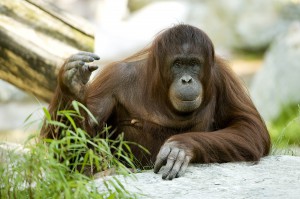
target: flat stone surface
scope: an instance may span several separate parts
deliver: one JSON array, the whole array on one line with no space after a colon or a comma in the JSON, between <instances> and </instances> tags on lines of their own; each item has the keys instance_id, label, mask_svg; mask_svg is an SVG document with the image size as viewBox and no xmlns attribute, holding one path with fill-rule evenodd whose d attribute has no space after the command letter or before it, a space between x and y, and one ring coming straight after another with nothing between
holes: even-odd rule
<instances>
[{"instance_id":1,"label":"flat stone surface","mask_svg":"<svg viewBox=\"0 0 300 199\"><path fill-rule=\"evenodd\" d=\"M242 163L208 164L207 165L199 164L190 165L187 171L183 177L177 178L171 181L162 180L160 174L155 174L151 171L135 174L137 179L118 177L125 186L127 190L138 193L144 193L138 198L149 198L180 199L184 198L188 199L197 198L213 199L218 198L227 199L236 199L245 198L249 199L265 198L280 199L284 198L289 199L300 199L300 157L292 156L270 156L262 159L258 164ZM96 182L100 190L104 187L101 179L97 179Z\"/></svg>"}]
</instances>

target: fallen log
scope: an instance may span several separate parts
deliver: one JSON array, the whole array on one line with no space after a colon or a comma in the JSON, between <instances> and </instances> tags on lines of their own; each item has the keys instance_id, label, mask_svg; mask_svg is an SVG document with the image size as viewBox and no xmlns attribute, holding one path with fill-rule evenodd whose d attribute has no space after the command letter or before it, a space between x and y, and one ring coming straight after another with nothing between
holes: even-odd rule
<instances>
[{"instance_id":1,"label":"fallen log","mask_svg":"<svg viewBox=\"0 0 300 199\"><path fill-rule=\"evenodd\" d=\"M89 51L93 51L94 40L93 29L90 23L70 15L52 5L40 0L0 0L0 78L27 92L31 93L37 97L47 102L51 99L54 90L56 85L56 77L59 67L65 58L74 53L80 50Z\"/></svg>"}]
</instances>

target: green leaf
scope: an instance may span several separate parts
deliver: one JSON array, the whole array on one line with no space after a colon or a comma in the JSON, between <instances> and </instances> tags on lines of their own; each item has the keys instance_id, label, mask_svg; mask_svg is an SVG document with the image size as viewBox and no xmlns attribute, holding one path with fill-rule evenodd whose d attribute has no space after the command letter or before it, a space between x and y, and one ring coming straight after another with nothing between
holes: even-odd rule
<instances>
[{"instance_id":1,"label":"green leaf","mask_svg":"<svg viewBox=\"0 0 300 199\"><path fill-rule=\"evenodd\" d=\"M51 116L48 110L44 107L43 106L43 111L47 120L50 121L51 121Z\"/></svg>"},{"instance_id":2,"label":"green leaf","mask_svg":"<svg viewBox=\"0 0 300 199\"><path fill-rule=\"evenodd\" d=\"M116 197L116 193L114 193L110 194L110 196L106 199L115 199Z\"/></svg>"},{"instance_id":3,"label":"green leaf","mask_svg":"<svg viewBox=\"0 0 300 199\"><path fill-rule=\"evenodd\" d=\"M67 126L63 123L55 121L47 121L47 123L52 125L57 126L64 128L67 128Z\"/></svg>"},{"instance_id":4,"label":"green leaf","mask_svg":"<svg viewBox=\"0 0 300 199\"><path fill-rule=\"evenodd\" d=\"M72 101L73 108L74 108L78 115L81 115L79 109L78 102L74 100L75 101Z\"/></svg>"},{"instance_id":5,"label":"green leaf","mask_svg":"<svg viewBox=\"0 0 300 199\"><path fill-rule=\"evenodd\" d=\"M85 110L85 111L93 121L94 122L97 124L98 124L98 122L92 113L82 104L78 102L77 101L78 105L79 106L83 109Z\"/></svg>"},{"instance_id":6,"label":"green leaf","mask_svg":"<svg viewBox=\"0 0 300 199\"><path fill-rule=\"evenodd\" d=\"M77 128L75 123L72 117L67 113L64 114L70 122L74 130L75 129Z\"/></svg>"}]
</instances>

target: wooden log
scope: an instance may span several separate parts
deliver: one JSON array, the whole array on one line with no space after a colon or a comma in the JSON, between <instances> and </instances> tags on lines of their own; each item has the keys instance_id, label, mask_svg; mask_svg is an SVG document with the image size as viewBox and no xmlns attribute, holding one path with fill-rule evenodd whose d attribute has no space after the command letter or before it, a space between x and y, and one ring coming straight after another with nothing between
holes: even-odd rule
<instances>
[{"instance_id":1,"label":"wooden log","mask_svg":"<svg viewBox=\"0 0 300 199\"><path fill-rule=\"evenodd\" d=\"M0 78L27 92L31 93L37 97L48 102L51 98L56 85L56 77L59 67L68 56L80 50L87 51L93 51L94 39L92 26L87 22L82 19L76 18L51 5L39 0L0 0Z\"/></svg>"}]
</instances>

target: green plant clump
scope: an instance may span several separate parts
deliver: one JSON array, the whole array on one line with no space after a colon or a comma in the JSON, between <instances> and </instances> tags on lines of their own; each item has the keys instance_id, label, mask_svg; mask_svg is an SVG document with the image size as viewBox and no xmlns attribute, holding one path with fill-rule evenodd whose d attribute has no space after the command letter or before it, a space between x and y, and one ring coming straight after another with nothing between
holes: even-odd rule
<instances>
[{"instance_id":1,"label":"green plant clump","mask_svg":"<svg viewBox=\"0 0 300 199\"><path fill-rule=\"evenodd\" d=\"M292 104L294 105L285 106L283 107L281 112L278 117L271 122L268 126L270 133L273 145L273 148L285 148L291 146L300 146L300 106L298 105Z\"/></svg>"},{"instance_id":2,"label":"green plant clump","mask_svg":"<svg viewBox=\"0 0 300 199\"><path fill-rule=\"evenodd\" d=\"M33 199L40 198L59 198L70 199L76 198L80 199L89 198L136 198L137 194L128 192L117 178L113 177L107 179L103 178L105 189L107 191L99 191L93 182L93 177L88 177L85 173L95 173L95 171L105 171L109 169L114 169L117 174L122 174L126 176L131 172L124 164L135 170L134 159L129 146L131 143L124 141L122 133L117 139L111 140L110 138L112 134L107 126L97 137L91 137L82 129L76 126L74 118L79 118L83 119L79 109L86 111L91 118L96 120L87 109L80 103L75 101L72 103L74 110L63 110L58 112L58 115L63 116L68 119L69 125L51 119L48 111L44 107L47 125L52 125L60 128L63 136L58 140L49 139L37 140L35 143L29 142L25 145L29 150L21 154L13 151L7 152L4 160L0 160L0 198L14 198L18 199L27 198ZM121 163L119 159L123 159Z\"/></svg>"}]
</instances>

